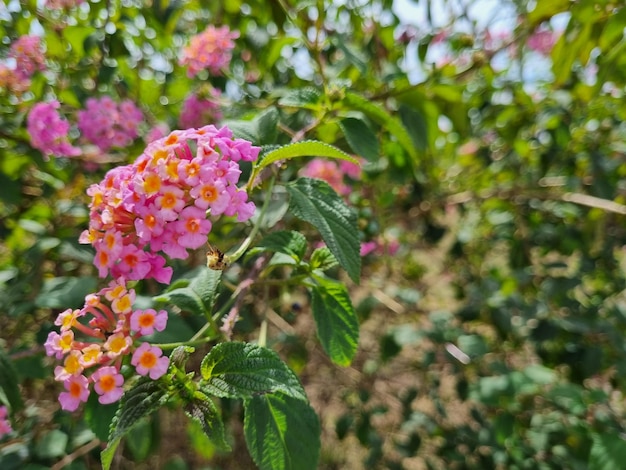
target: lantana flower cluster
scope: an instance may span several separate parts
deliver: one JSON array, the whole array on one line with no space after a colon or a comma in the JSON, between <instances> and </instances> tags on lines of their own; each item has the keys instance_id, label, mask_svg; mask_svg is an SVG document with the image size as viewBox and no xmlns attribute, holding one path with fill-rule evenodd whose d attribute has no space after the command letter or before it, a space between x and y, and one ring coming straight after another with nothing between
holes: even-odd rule
<instances>
[{"instance_id":1,"label":"lantana flower cluster","mask_svg":"<svg viewBox=\"0 0 626 470\"><path fill-rule=\"evenodd\" d=\"M85 0L46 0L45 7L49 9L70 9L76 6L83 4Z\"/></svg>"},{"instance_id":2,"label":"lantana flower cluster","mask_svg":"<svg viewBox=\"0 0 626 470\"><path fill-rule=\"evenodd\" d=\"M35 72L45 70L45 57L42 50L41 41L40 37L33 35L23 35L12 43L9 50L8 57L15 62L6 61L0 62L0 89L20 95L29 89L31 84L30 79Z\"/></svg>"},{"instance_id":3,"label":"lantana flower cluster","mask_svg":"<svg viewBox=\"0 0 626 470\"><path fill-rule=\"evenodd\" d=\"M205 69L216 75L220 74L222 69L230 63L235 44L233 40L239 37L239 32L231 32L227 26L216 28L210 24L203 32L191 38L189 45L184 48L182 56L180 60L181 65L187 66L187 75L192 78Z\"/></svg>"},{"instance_id":4,"label":"lantana flower cluster","mask_svg":"<svg viewBox=\"0 0 626 470\"><path fill-rule=\"evenodd\" d=\"M89 98L86 102L86 109L79 111L77 115L78 119L78 127L84 137L103 151L107 151L112 147L123 147L129 145L138 135L138 128L143 119L143 113L131 100L124 100L118 104L111 98L107 96L99 98Z\"/></svg>"},{"instance_id":5,"label":"lantana flower cluster","mask_svg":"<svg viewBox=\"0 0 626 470\"><path fill-rule=\"evenodd\" d=\"M45 58L42 49L40 36L30 35L23 35L10 45L9 57L15 59L16 63L15 73L20 80L28 80L35 72L45 70Z\"/></svg>"},{"instance_id":6,"label":"lantana flower cluster","mask_svg":"<svg viewBox=\"0 0 626 470\"><path fill-rule=\"evenodd\" d=\"M47 157L51 155L70 157L76 156L81 154L81 150L73 146L69 143L68 133L70 128L69 122L59 115L58 110L60 106L59 102L55 100L50 102L42 102L35 104L27 116L27 129L31 139L31 145L35 148L39 150Z\"/></svg>"},{"instance_id":7,"label":"lantana flower cluster","mask_svg":"<svg viewBox=\"0 0 626 470\"><path fill-rule=\"evenodd\" d=\"M152 309L134 310L135 290L127 288L124 279L118 279L95 294L89 294L82 309L68 309L58 315L54 325L60 326L60 333L55 331L49 333L45 346L47 355L63 361L63 365L57 366L54 371L55 380L63 383L65 390L59 397L62 409L69 411L75 411L81 403L87 401L92 389L99 395L98 401L102 404L109 404L119 400L123 393L124 378L120 371L124 357L132 354L131 363L139 375L148 376L153 379L157 379L166 373L170 361L158 347L143 342L135 348L135 340L158 331L163 331L167 322L167 313L164 309L158 312Z\"/></svg>"},{"instance_id":8,"label":"lantana flower cluster","mask_svg":"<svg viewBox=\"0 0 626 470\"><path fill-rule=\"evenodd\" d=\"M96 251L95 263L101 277L111 276L134 280L153 278L159 282L169 284L173 268L167 267L162 252L173 259L186 259L189 249L196 249L205 244L213 224L206 216L236 216L239 222L247 220L254 214L255 204L248 201L247 191L237 186L240 175L239 161L254 161L261 149L242 139L233 139L230 129L208 125L198 129L177 130L164 137L149 144L141 156L131 165L118 167L108 172L103 182L88 187L87 193L93 198L90 204L90 226L80 237L81 243L91 243Z\"/></svg>"},{"instance_id":9,"label":"lantana flower cluster","mask_svg":"<svg viewBox=\"0 0 626 470\"><path fill-rule=\"evenodd\" d=\"M222 117L222 113L217 99L221 95L218 90L211 88L208 92L197 94L192 94L187 97L183 103L179 121L182 128L202 127L209 122L218 122Z\"/></svg>"},{"instance_id":10,"label":"lantana flower cluster","mask_svg":"<svg viewBox=\"0 0 626 470\"><path fill-rule=\"evenodd\" d=\"M344 174L354 180L358 180L361 176L361 166L344 160L340 161L339 165L334 161L317 158L312 160L305 166L301 172L303 176L324 180L339 194L344 196L350 193L351 189L344 181Z\"/></svg>"}]
</instances>

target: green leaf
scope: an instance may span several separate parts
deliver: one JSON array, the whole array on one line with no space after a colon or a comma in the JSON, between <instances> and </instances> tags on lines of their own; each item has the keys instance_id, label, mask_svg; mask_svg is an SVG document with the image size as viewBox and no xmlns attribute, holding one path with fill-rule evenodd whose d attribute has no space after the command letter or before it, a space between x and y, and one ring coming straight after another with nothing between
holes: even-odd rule
<instances>
[{"instance_id":1,"label":"green leaf","mask_svg":"<svg viewBox=\"0 0 626 470\"><path fill-rule=\"evenodd\" d=\"M277 231L263 238L255 249L257 250L283 253L292 257L297 261L301 261L306 249L307 243L305 236L299 232L291 231Z\"/></svg>"},{"instance_id":2,"label":"green leaf","mask_svg":"<svg viewBox=\"0 0 626 470\"><path fill-rule=\"evenodd\" d=\"M66 450L69 439L68 435L60 430L56 429L46 433L39 439L34 447L34 452L36 456L42 459L56 459L66 454Z\"/></svg>"},{"instance_id":3,"label":"green leaf","mask_svg":"<svg viewBox=\"0 0 626 470\"><path fill-rule=\"evenodd\" d=\"M318 141L302 141L279 147L264 154L259 160L255 168L255 174L265 167L280 160L302 157L322 157L342 159L358 164L358 160L334 146Z\"/></svg>"},{"instance_id":4,"label":"green leaf","mask_svg":"<svg viewBox=\"0 0 626 470\"><path fill-rule=\"evenodd\" d=\"M202 315L210 314L217 298L217 292L222 272L218 270L212 270L208 269L201 269L198 274L191 282L188 286L173 289L159 296L153 297L156 302L167 302L176 306L182 310L195 314Z\"/></svg>"},{"instance_id":5,"label":"green leaf","mask_svg":"<svg viewBox=\"0 0 626 470\"><path fill-rule=\"evenodd\" d=\"M226 440L223 421L219 412L212 400L208 395L199 391L194 395L194 400L185 406L185 413L200 425L206 435L215 446L221 450L230 451L231 447Z\"/></svg>"},{"instance_id":6,"label":"green leaf","mask_svg":"<svg viewBox=\"0 0 626 470\"><path fill-rule=\"evenodd\" d=\"M160 382L147 378L141 380L132 388L124 393L120 402L119 407L111 425L107 447L101 452L101 462L104 470L109 470L117 447L122 438L135 426L139 423L141 419L148 416L157 410L165 404L169 397L165 389L161 386Z\"/></svg>"},{"instance_id":7,"label":"green leaf","mask_svg":"<svg viewBox=\"0 0 626 470\"><path fill-rule=\"evenodd\" d=\"M41 308L56 308L60 309L71 308L80 308L84 303L84 299L86 295L96 290L97 282L96 278L87 276L81 277L57 277L45 280L41 291L35 300L35 304Z\"/></svg>"},{"instance_id":8,"label":"green leaf","mask_svg":"<svg viewBox=\"0 0 626 470\"><path fill-rule=\"evenodd\" d=\"M155 442L158 438L158 434L154 431L158 431L158 421L154 419L156 415L150 415L150 416L143 418L131 429L129 431L126 437L125 446L132 456L133 461L138 462L146 460L150 454L151 450L155 447Z\"/></svg>"},{"instance_id":9,"label":"green leaf","mask_svg":"<svg viewBox=\"0 0 626 470\"><path fill-rule=\"evenodd\" d=\"M256 145L270 145L275 143L278 133L278 128L279 114L277 109L273 107L269 107L251 120L247 120L225 121L223 124L228 126L232 131L234 136L238 138L242 138L254 143Z\"/></svg>"},{"instance_id":10,"label":"green leaf","mask_svg":"<svg viewBox=\"0 0 626 470\"><path fill-rule=\"evenodd\" d=\"M401 105L399 110L401 119L404 125L408 131L415 147L422 151L426 149L428 140L427 137L427 126L423 115L415 109L403 104Z\"/></svg>"},{"instance_id":11,"label":"green leaf","mask_svg":"<svg viewBox=\"0 0 626 470\"><path fill-rule=\"evenodd\" d=\"M357 218L355 212L347 206L341 197L325 182L320 180L307 178L300 178L294 182L289 183L286 187L290 194L290 211L297 217L310 223L318 229L330 251L355 283L359 282L361 265L360 248L357 225Z\"/></svg>"},{"instance_id":12,"label":"green leaf","mask_svg":"<svg viewBox=\"0 0 626 470\"><path fill-rule=\"evenodd\" d=\"M70 26L63 29L63 36L68 43L70 44L75 54L81 57L85 55L84 46L85 41L90 35L96 31L96 29L92 27L88 27L84 26L74 25L75 26Z\"/></svg>"},{"instance_id":13,"label":"green leaf","mask_svg":"<svg viewBox=\"0 0 626 470\"><path fill-rule=\"evenodd\" d=\"M306 402L281 393L254 396L244 402L245 409L244 432L247 446L253 459L261 470L314 470L318 468L318 464L320 448L320 426L318 417L310 405Z\"/></svg>"},{"instance_id":14,"label":"green leaf","mask_svg":"<svg viewBox=\"0 0 626 470\"><path fill-rule=\"evenodd\" d=\"M206 382L203 386L203 390L212 395L233 398L247 398L259 393L270 393L279 391L298 399L306 400L305 392L297 377L279 357L274 351L257 345L239 342L227 342L216 345L204 358L201 365L201 375Z\"/></svg>"},{"instance_id":15,"label":"green leaf","mask_svg":"<svg viewBox=\"0 0 626 470\"><path fill-rule=\"evenodd\" d=\"M106 442L108 438L111 424L119 407L119 403L115 403L107 405L100 404L97 395L93 393L91 393L84 407L83 412L86 421L90 429L101 441Z\"/></svg>"},{"instance_id":16,"label":"green leaf","mask_svg":"<svg viewBox=\"0 0 626 470\"><path fill-rule=\"evenodd\" d=\"M313 251L311 257L310 264L312 269L318 269L322 271L326 271L335 267L339 264L337 260L327 247L322 247Z\"/></svg>"},{"instance_id":17,"label":"green leaf","mask_svg":"<svg viewBox=\"0 0 626 470\"><path fill-rule=\"evenodd\" d=\"M566 11L571 8L570 0L553 0L548 2L544 1L536 2L534 8L527 16L527 21L531 24L538 24L550 18L559 13Z\"/></svg>"},{"instance_id":18,"label":"green leaf","mask_svg":"<svg viewBox=\"0 0 626 470\"><path fill-rule=\"evenodd\" d=\"M355 93L347 92L343 101L346 106L352 109L360 111L389 131L397 140L415 162L418 157L416 150L411 137L402 123L397 117L393 116L384 108L378 104L371 101Z\"/></svg>"},{"instance_id":19,"label":"green leaf","mask_svg":"<svg viewBox=\"0 0 626 470\"><path fill-rule=\"evenodd\" d=\"M349 366L357 350L359 334L359 321L345 286L339 282L331 281L316 277L320 284L311 289L312 299L312 309L317 328L318 337L324 349L334 363L343 366Z\"/></svg>"},{"instance_id":20,"label":"green leaf","mask_svg":"<svg viewBox=\"0 0 626 470\"><path fill-rule=\"evenodd\" d=\"M311 109L316 109L322 93L319 90L312 87L306 87L299 89L289 90L283 97L279 99L278 104L281 106L302 108Z\"/></svg>"},{"instance_id":21,"label":"green leaf","mask_svg":"<svg viewBox=\"0 0 626 470\"><path fill-rule=\"evenodd\" d=\"M257 116L256 121L259 139L257 144L266 145L274 144L276 141L278 133L278 128L279 114L276 108L270 107Z\"/></svg>"},{"instance_id":22,"label":"green leaf","mask_svg":"<svg viewBox=\"0 0 626 470\"><path fill-rule=\"evenodd\" d=\"M23 407L23 400L18 385L19 383L16 370L12 362L2 349L0 351L0 388L7 400L13 412L17 411Z\"/></svg>"},{"instance_id":23,"label":"green leaf","mask_svg":"<svg viewBox=\"0 0 626 470\"><path fill-rule=\"evenodd\" d=\"M377 161L379 157L379 146L377 138L375 134L363 120L357 118L350 117L340 120L340 125L348 143L353 151L369 161Z\"/></svg>"},{"instance_id":24,"label":"green leaf","mask_svg":"<svg viewBox=\"0 0 626 470\"><path fill-rule=\"evenodd\" d=\"M612 470L622 468L626 459L626 440L618 434L609 432L601 434L593 434L593 444L591 448L588 465L588 470Z\"/></svg>"}]
</instances>

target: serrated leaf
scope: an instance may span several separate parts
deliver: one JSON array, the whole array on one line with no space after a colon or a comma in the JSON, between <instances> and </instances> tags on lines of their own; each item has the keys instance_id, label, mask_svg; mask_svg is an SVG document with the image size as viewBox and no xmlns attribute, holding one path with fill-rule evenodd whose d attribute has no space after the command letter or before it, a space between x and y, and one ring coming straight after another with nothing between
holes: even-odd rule
<instances>
[{"instance_id":1,"label":"serrated leaf","mask_svg":"<svg viewBox=\"0 0 626 470\"><path fill-rule=\"evenodd\" d=\"M274 351L254 344L238 342L227 342L216 345L204 358L201 365L201 373L204 380L203 390L212 395L233 398L247 398L259 393L270 393L279 391L299 399L306 400L305 392L297 377L279 357Z\"/></svg>"},{"instance_id":2,"label":"serrated leaf","mask_svg":"<svg viewBox=\"0 0 626 470\"><path fill-rule=\"evenodd\" d=\"M307 244L306 237L301 233L293 231L279 231L270 234L262 239L256 248L265 251L284 253L294 258L295 260L300 261L304 255Z\"/></svg>"},{"instance_id":3,"label":"serrated leaf","mask_svg":"<svg viewBox=\"0 0 626 470\"><path fill-rule=\"evenodd\" d=\"M588 466L589 470L612 470L622 468L626 458L626 440L618 434L612 433L605 433L601 434L593 434L593 444L590 452Z\"/></svg>"},{"instance_id":4,"label":"serrated leaf","mask_svg":"<svg viewBox=\"0 0 626 470\"><path fill-rule=\"evenodd\" d=\"M324 271L331 269L339 264L337 260L327 247L322 247L313 251L311 257L310 264L312 269L318 269Z\"/></svg>"},{"instance_id":5,"label":"serrated leaf","mask_svg":"<svg viewBox=\"0 0 626 470\"><path fill-rule=\"evenodd\" d=\"M3 350L0 350L0 388L7 400L13 412L20 410L23 406L23 400L18 385L19 383L16 370L13 363Z\"/></svg>"},{"instance_id":6,"label":"serrated leaf","mask_svg":"<svg viewBox=\"0 0 626 470\"><path fill-rule=\"evenodd\" d=\"M328 184L321 180L306 178L300 178L294 182L289 183L286 187L290 194L290 211L297 217L311 224L317 228L330 251L355 283L359 282L361 263L356 214Z\"/></svg>"},{"instance_id":7,"label":"serrated leaf","mask_svg":"<svg viewBox=\"0 0 626 470\"><path fill-rule=\"evenodd\" d=\"M351 109L360 111L370 118L378 123L390 132L411 157L415 161L418 157L415 147L411 138L406 129L398 118L392 115L383 107L361 96L351 92L347 92L342 102Z\"/></svg>"},{"instance_id":8,"label":"serrated leaf","mask_svg":"<svg viewBox=\"0 0 626 470\"><path fill-rule=\"evenodd\" d=\"M334 146L318 141L301 141L276 148L262 155L255 166L255 173L257 173L262 169L273 163L283 160L301 157L319 157L334 158L349 161L358 165L358 160Z\"/></svg>"},{"instance_id":9,"label":"serrated leaf","mask_svg":"<svg viewBox=\"0 0 626 470\"><path fill-rule=\"evenodd\" d=\"M316 323L318 336L324 349L334 363L343 366L347 366L352 362L358 346L359 330L359 322L345 285L332 281L315 278L321 283L311 289L313 315Z\"/></svg>"},{"instance_id":10,"label":"serrated leaf","mask_svg":"<svg viewBox=\"0 0 626 470\"><path fill-rule=\"evenodd\" d=\"M256 125L253 121L233 120L225 121L222 124L228 127L232 131L235 138L239 138L247 140L257 145L259 138Z\"/></svg>"},{"instance_id":11,"label":"serrated leaf","mask_svg":"<svg viewBox=\"0 0 626 470\"><path fill-rule=\"evenodd\" d=\"M315 109L318 102L321 96L321 92L315 88L309 87L298 89L290 90L281 98L279 99L278 104L282 106L303 108L310 109Z\"/></svg>"},{"instance_id":12,"label":"serrated leaf","mask_svg":"<svg viewBox=\"0 0 626 470\"><path fill-rule=\"evenodd\" d=\"M121 399L117 412L112 422L107 447L101 452L101 462L104 470L109 470L117 447L122 438L143 418L149 415L157 410L166 403L169 397L166 391L159 382L149 379L141 379L134 387L125 392Z\"/></svg>"},{"instance_id":13,"label":"serrated leaf","mask_svg":"<svg viewBox=\"0 0 626 470\"><path fill-rule=\"evenodd\" d=\"M379 147L378 140L375 134L363 120L357 118L349 117L341 120L339 124L351 149L357 154L370 161L377 161L379 157Z\"/></svg>"},{"instance_id":14,"label":"serrated leaf","mask_svg":"<svg viewBox=\"0 0 626 470\"><path fill-rule=\"evenodd\" d=\"M245 402L244 432L247 446L252 457L261 470L317 470L320 448L320 426L318 417L308 402L280 393L253 396Z\"/></svg>"},{"instance_id":15,"label":"serrated leaf","mask_svg":"<svg viewBox=\"0 0 626 470\"><path fill-rule=\"evenodd\" d=\"M206 315L211 313L213 307L217 297L217 292L222 272L218 270L202 269L194 279L192 279L188 286L174 289L153 298L158 302L166 302L176 306L184 311L199 315Z\"/></svg>"},{"instance_id":16,"label":"serrated leaf","mask_svg":"<svg viewBox=\"0 0 626 470\"><path fill-rule=\"evenodd\" d=\"M278 133L278 128L279 114L277 109L273 107L270 107L257 116L255 120L257 127L258 136L259 136L258 144L264 145L275 144Z\"/></svg>"},{"instance_id":17,"label":"serrated leaf","mask_svg":"<svg viewBox=\"0 0 626 470\"><path fill-rule=\"evenodd\" d=\"M231 447L226 440L223 421L217 408L210 397L206 394L200 391L195 394L193 401L185 406L185 413L192 419L199 423L206 435L215 446L221 450L230 451Z\"/></svg>"},{"instance_id":18,"label":"serrated leaf","mask_svg":"<svg viewBox=\"0 0 626 470\"><path fill-rule=\"evenodd\" d=\"M270 145L275 143L278 132L278 126L279 114L276 108L269 107L251 120L247 120L225 121L223 124L229 127L235 137L247 140L257 145Z\"/></svg>"}]
</instances>

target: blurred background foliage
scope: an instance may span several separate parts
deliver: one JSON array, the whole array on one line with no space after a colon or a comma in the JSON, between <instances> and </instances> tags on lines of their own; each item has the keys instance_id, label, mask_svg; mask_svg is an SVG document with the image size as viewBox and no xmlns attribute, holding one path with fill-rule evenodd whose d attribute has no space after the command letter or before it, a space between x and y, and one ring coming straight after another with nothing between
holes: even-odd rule
<instances>
[{"instance_id":1,"label":"blurred background foliage","mask_svg":"<svg viewBox=\"0 0 626 470\"><path fill-rule=\"evenodd\" d=\"M351 182L350 202L358 208L362 241L377 241L377 251L366 256L361 286L350 285L362 320L360 352L351 368L339 369L324 358L302 311L310 308L301 293L277 289L271 343L300 376L322 421L322 468L619 469L626 458L624 395L626 354L625 163L626 7L617 1L504 1L494 10L487 1L411 0L406 11L391 1L152 1L90 2L71 10L47 10L40 1L8 2L0 12L3 56L13 40L26 33L42 35L48 70L35 75L25 94L0 90L0 401L10 405L14 433L0 443L0 468L97 468L103 418L90 407L79 421L58 409L51 367L41 346L58 311L79 305L97 284L91 250L76 243L87 222L85 188L115 164L132 161L146 144L138 138L134 146L89 159L45 159L30 145L24 118L34 103L56 97L69 117L91 96L108 95L137 102L146 116L141 135L161 121L175 128L183 99L209 85L221 91L224 119L238 134L264 146L313 137L363 157L363 179ZM127 440L117 463L120 468L250 468L246 452L218 456L201 432L172 409L155 416ZM227 25L240 34L228 75L190 78L178 63L181 48L208 24ZM241 447L240 408L224 403L235 450ZM173 338L192 336L196 323L183 315L174 327ZM253 313L235 329L239 338L254 339ZM145 297L158 293L154 284L139 288ZM299 168L287 165L282 177L291 178ZM232 227L215 227L216 242ZM392 256L386 248L394 242L400 247Z\"/></svg>"}]
</instances>

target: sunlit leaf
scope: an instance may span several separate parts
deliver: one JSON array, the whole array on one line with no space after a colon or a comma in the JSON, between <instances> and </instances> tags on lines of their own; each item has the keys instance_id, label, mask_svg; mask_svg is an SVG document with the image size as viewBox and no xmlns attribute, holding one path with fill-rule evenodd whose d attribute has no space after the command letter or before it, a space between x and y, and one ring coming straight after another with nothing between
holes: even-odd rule
<instances>
[{"instance_id":1,"label":"sunlit leaf","mask_svg":"<svg viewBox=\"0 0 626 470\"><path fill-rule=\"evenodd\" d=\"M245 411L244 430L246 443L252 457L261 470L314 470L318 468L318 464L320 448L320 426L318 418L315 412L307 402L282 393L256 395L244 401Z\"/></svg>"}]
</instances>

